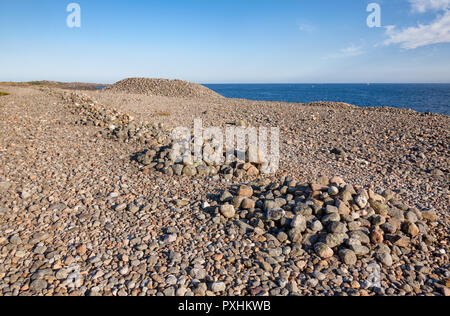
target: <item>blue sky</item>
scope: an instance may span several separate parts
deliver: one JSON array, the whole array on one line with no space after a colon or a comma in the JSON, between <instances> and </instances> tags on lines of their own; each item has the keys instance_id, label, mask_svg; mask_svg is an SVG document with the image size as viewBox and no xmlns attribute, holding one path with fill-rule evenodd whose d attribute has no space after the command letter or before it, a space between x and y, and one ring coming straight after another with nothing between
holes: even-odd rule
<instances>
[{"instance_id":1,"label":"blue sky","mask_svg":"<svg viewBox=\"0 0 450 316\"><path fill-rule=\"evenodd\" d=\"M78 0L73 1L56 0L18 0L12 1L0 0L0 81L52 80L109 83L128 77L148 77L177 78L203 83L314 83L395 82L450 82L450 0L294 0L162 0L158 1L120 0ZM81 28L68 28L66 7L71 1L81 6ZM366 21L369 14L366 10L368 3L377 2L381 8L381 27L368 28Z\"/></svg>"}]
</instances>

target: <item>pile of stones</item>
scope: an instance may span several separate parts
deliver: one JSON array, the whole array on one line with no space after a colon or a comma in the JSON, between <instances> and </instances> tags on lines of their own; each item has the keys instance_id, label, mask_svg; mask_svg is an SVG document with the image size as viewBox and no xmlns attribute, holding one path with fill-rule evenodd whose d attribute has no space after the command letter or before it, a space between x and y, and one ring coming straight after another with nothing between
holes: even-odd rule
<instances>
[{"instance_id":1,"label":"pile of stones","mask_svg":"<svg viewBox=\"0 0 450 316\"><path fill-rule=\"evenodd\" d=\"M395 198L395 194L390 189L379 195L372 190L347 184L339 177L331 178L321 177L314 183L299 183L287 177L281 184L253 185L242 185L223 192L220 197L220 203L217 210L226 219L240 221L252 228L253 232L265 239L269 234L280 243L290 244L326 260L332 257L338 257L344 264L355 265L361 258L373 258L385 266L390 267L399 261L401 257L415 251L426 251L427 246L434 244L436 240L428 234L429 228L437 225L437 215L432 211L420 211L415 208L411 208Z\"/></svg>"},{"instance_id":2,"label":"pile of stones","mask_svg":"<svg viewBox=\"0 0 450 316\"><path fill-rule=\"evenodd\" d=\"M215 159L210 159L208 155L203 155L202 160L196 163L192 155L184 156L182 160L178 161L173 156L176 151L173 144L166 146L159 146L136 154L135 160L147 168L152 168L158 171L171 176L206 177L222 177L228 180L235 178L240 179L246 177L256 177L262 174L269 173L270 167L256 147L250 146L245 153L246 161L257 161L255 162L246 162L237 160L238 154L236 150L229 162L216 162ZM203 152L209 152L211 149L208 144L203 147ZM256 152L258 159L248 158ZM223 152L223 161L227 161L226 156L226 152Z\"/></svg>"},{"instance_id":3,"label":"pile of stones","mask_svg":"<svg viewBox=\"0 0 450 316\"><path fill-rule=\"evenodd\" d=\"M103 127L99 134L104 137L116 139L123 142L139 142L155 146L164 143L168 143L168 137L162 124L139 123L135 121L133 117L127 114L120 113L117 109L109 109L89 97L89 96L77 93L64 93L63 100L71 105L72 113L78 115L79 119L76 124L81 125Z\"/></svg>"},{"instance_id":4,"label":"pile of stones","mask_svg":"<svg viewBox=\"0 0 450 316\"><path fill-rule=\"evenodd\" d=\"M121 92L137 94L143 94L153 96L160 96L184 98L223 98L220 95L204 86L185 81L179 80L158 79L138 78L129 78L120 81L104 89L105 92L111 91L112 92Z\"/></svg>"}]
</instances>

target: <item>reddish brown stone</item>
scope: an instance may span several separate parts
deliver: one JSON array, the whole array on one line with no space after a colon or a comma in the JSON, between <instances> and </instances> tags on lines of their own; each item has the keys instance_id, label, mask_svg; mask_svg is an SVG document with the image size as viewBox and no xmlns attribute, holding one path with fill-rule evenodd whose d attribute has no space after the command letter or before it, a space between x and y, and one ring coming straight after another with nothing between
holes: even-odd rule
<instances>
[{"instance_id":1,"label":"reddish brown stone","mask_svg":"<svg viewBox=\"0 0 450 316\"><path fill-rule=\"evenodd\" d=\"M253 191L252 187L245 185L244 185L239 188L238 193L239 196L250 197L253 195Z\"/></svg>"}]
</instances>

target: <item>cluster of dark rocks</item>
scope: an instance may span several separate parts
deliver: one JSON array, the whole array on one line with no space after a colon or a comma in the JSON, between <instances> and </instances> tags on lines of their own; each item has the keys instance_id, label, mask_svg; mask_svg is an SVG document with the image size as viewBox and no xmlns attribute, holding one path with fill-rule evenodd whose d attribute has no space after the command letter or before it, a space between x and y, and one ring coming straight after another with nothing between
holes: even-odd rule
<instances>
[{"instance_id":1,"label":"cluster of dark rocks","mask_svg":"<svg viewBox=\"0 0 450 316\"><path fill-rule=\"evenodd\" d=\"M224 192L220 197L219 213L226 218L239 220L250 226L254 231L266 236L268 232L281 243L292 244L299 248L307 250L323 259L328 259L337 255L345 264L355 265L360 258L373 258L389 268L403 256L415 251L427 251L427 247L435 243L436 239L429 234L429 228L437 225L437 214L432 211L421 211L415 208L411 208L395 198L395 194L389 190L379 194L370 189L345 183L340 177L329 178L321 177L314 183L299 183L287 177L282 184L254 185L241 185Z\"/></svg>"},{"instance_id":2,"label":"cluster of dark rocks","mask_svg":"<svg viewBox=\"0 0 450 316\"><path fill-rule=\"evenodd\" d=\"M64 93L63 100L71 104L73 113L78 115L79 119L75 124L94 126L104 128L99 132L99 136L116 139L122 142L140 142L154 146L168 141L167 135L162 124L154 124L138 122L130 115L121 113L116 109L109 109L96 101L85 95L73 92L74 93Z\"/></svg>"},{"instance_id":3,"label":"cluster of dark rocks","mask_svg":"<svg viewBox=\"0 0 450 316\"><path fill-rule=\"evenodd\" d=\"M228 180L235 178L239 179L246 177L256 177L265 171L265 168L269 168L268 164L260 162L246 162L235 159L230 160L234 162L216 162L204 156L201 161L195 162L193 157L188 155L178 161L174 156L175 149L173 144L163 146L159 146L141 152L136 154L135 159L146 168L152 168L158 171L171 176L206 177L222 177ZM246 153L246 157L249 157L251 146ZM235 150L234 159L238 156Z\"/></svg>"}]
</instances>

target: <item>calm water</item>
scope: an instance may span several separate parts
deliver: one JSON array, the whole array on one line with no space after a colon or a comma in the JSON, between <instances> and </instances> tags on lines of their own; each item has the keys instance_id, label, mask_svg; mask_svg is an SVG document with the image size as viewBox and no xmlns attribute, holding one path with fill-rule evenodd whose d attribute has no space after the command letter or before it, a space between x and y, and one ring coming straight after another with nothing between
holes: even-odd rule
<instances>
[{"instance_id":1,"label":"calm water","mask_svg":"<svg viewBox=\"0 0 450 316\"><path fill-rule=\"evenodd\" d=\"M205 86L226 97L256 100L269 101L298 102L305 103L316 101L336 101L350 103L361 107L374 106L385 106L412 109L419 112L432 112L450 115L450 84L373 84L369 85L365 84L205 84Z\"/></svg>"}]
</instances>

